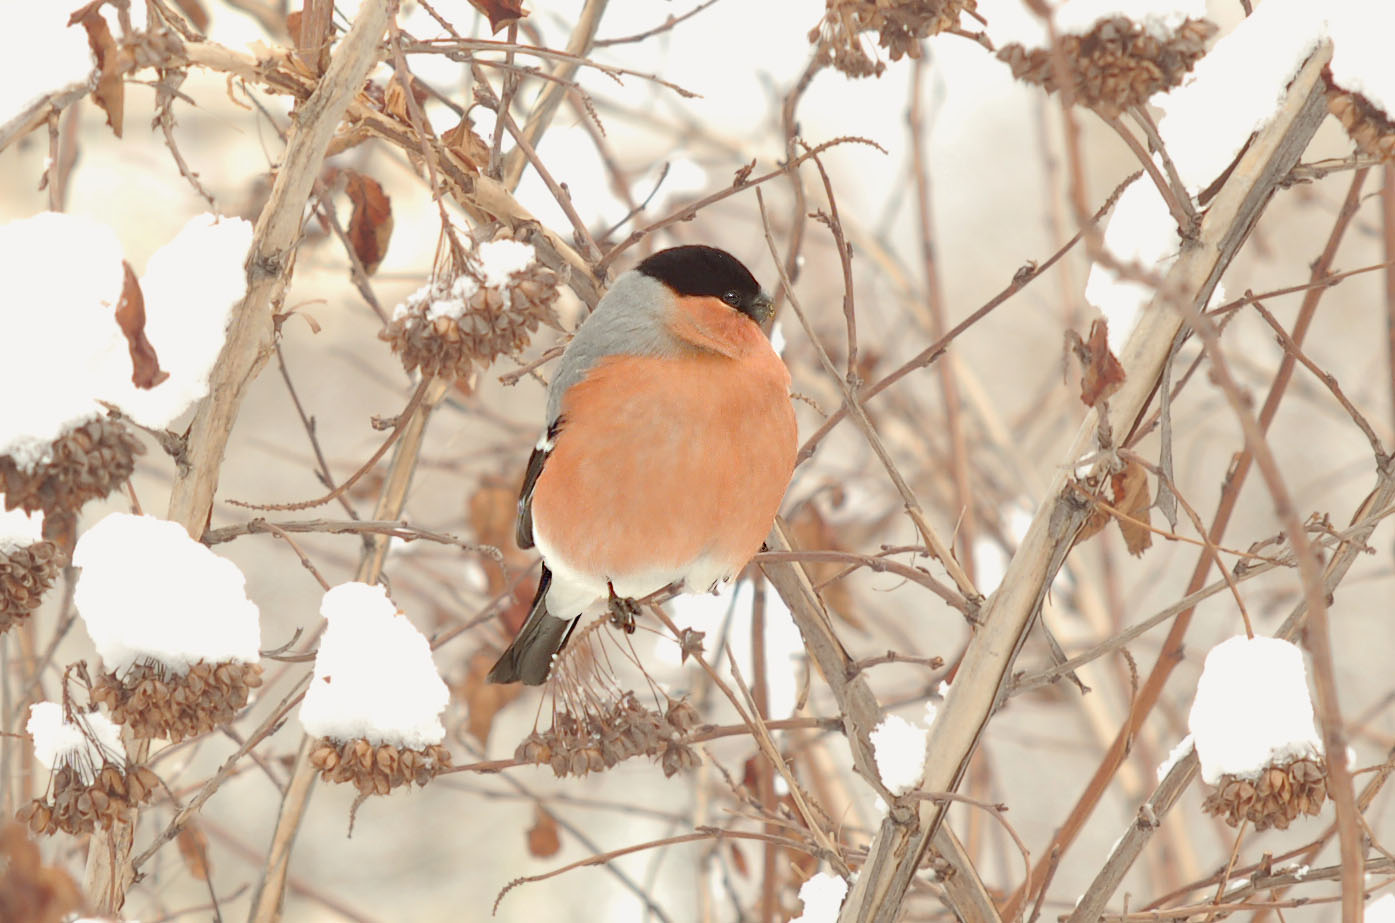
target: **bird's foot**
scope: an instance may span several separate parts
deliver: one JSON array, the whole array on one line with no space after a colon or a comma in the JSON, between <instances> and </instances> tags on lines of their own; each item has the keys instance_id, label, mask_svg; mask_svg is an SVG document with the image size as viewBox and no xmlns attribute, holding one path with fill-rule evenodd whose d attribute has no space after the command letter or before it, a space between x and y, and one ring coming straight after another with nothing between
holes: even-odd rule
<instances>
[{"instance_id":1,"label":"bird's foot","mask_svg":"<svg viewBox=\"0 0 1395 923\"><path fill-rule=\"evenodd\" d=\"M633 634L636 629L636 619L641 613L641 606L635 599L627 597L623 598L616 595L613 586L610 586L609 605L612 625L623 630L627 634Z\"/></svg>"}]
</instances>

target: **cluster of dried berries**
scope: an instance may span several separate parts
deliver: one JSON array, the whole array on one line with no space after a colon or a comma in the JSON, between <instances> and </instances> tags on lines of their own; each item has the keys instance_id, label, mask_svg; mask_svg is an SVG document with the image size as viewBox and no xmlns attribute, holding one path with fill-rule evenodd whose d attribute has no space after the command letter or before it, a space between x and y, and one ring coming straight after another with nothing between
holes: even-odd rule
<instances>
[{"instance_id":1,"label":"cluster of dried berries","mask_svg":"<svg viewBox=\"0 0 1395 923\"><path fill-rule=\"evenodd\" d=\"M421 370L422 375L465 378L474 365L486 366L501 355L515 353L525 347L540 325L559 326L554 307L558 294L557 274L535 261L509 274L506 284L488 284L476 264L467 258L466 266L450 276L438 279L409 298L380 335L400 357L407 371Z\"/></svg>"},{"instance_id":2,"label":"cluster of dried berries","mask_svg":"<svg viewBox=\"0 0 1395 923\"><path fill-rule=\"evenodd\" d=\"M1361 151L1367 155L1383 159L1395 159L1395 125L1387 114L1362 94L1348 92L1332 83L1329 77L1326 97L1329 111L1336 116Z\"/></svg>"},{"instance_id":3,"label":"cluster of dried berries","mask_svg":"<svg viewBox=\"0 0 1395 923\"><path fill-rule=\"evenodd\" d=\"M1313 759L1300 758L1281 766L1265 767L1256 779L1243 779L1228 775L1222 777L1215 791L1206 798L1203 807L1207 813L1223 817L1230 826L1235 827L1243 820L1250 820L1257 832L1271 828L1286 829L1293 820L1301 815L1317 815L1327 798L1327 781L1325 768Z\"/></svg>"},{"instance_id":4,"label":"cluster of dried berries","mask_svg":"<svg viewBox=\"0 0 1395 923\"><path fill-rule=\"evenodd\" d=\"M158 778L147 768L138 766L122 768L108 762L92 774L91 782L84 781L85 774L72 765L63 765L54 772L51 781L51 796L33 800L18 812L17 819L28 826L33 833L49 835L60 829L72 835L91 833L99 826L109 831L116 822L127 822L133 807L148 801L159 784Z\"/></svg>"},{"instance_id":5,"label":"cluster of dried berries","mask_svg":"<svg viewBox=\"0 0 1395 923\"><path fill-rule=\"evenodd\" d=\"M8 455L0 456L0 488L7 509L21 508L29 512L41 511L47 514L78 511L87 500L103 498L127 480L134 469L134 456L145 450L118 420L100 418L80 425L54 441L46 454L47 459L28 470L23 469Z\"/></svg>"},{"instance_id":6,"label":"cluster of dried berries","mask_svg":"<svg viewBox=\"0 0 1395 923\"><path fill-rule=\"evenodd\" d=\"M1177 86L1206 51L1206 42L1217 32L1217 26L1207 20L1187 19L1167 40L1161 40L1127 18L1117 17L1098 22L1086 35L1065 35L1059 40L1069 74L1074 100L1111 117L1132 106L1140 105L1156 93ZM1055 67L1050 49L1026 49L1018 44L1008 44L998 52L998 57L1010 66L1015 77L1044 87L1048 92L1058 90Z\"/></svg>"},{"instance_id":7,"label":"cluster of dried berries","mask_svg":"<svg viewBox=\"0 0 1395 923\"><path fill-rule=\"evenodd\" d=\"M43 865L37 844L29 838L22 823L7 823L0 830L0 920L36 923L59 923L73 918L83 905L82 893L70 875L61 868Z\"/></svg>"},{"instance_id":8,"label":"cluster of dried berries","mask_svg":"<svg viewBox=\"0 0 1395 923\"><path fill-rule=\"evenodd\" d=\"M827 0L826 12L819 25L810 31L808 38L815 46L821 61L852 77L879 76L885 69L885 62L873 60L864 49L859 36L864 32L877 31L878 44L889 52L892 61L899 60L902 56L919 57L921 40L956 26L962 12L976 9L976 0Z\"/></svg>"},{"instance_id":9,"label":"cluster of dried berries","mask_svg":"<svg viewBox=\"0 0 1395 923\"><path fill-rule=\"evenodd\" d=\"M25 618L39 606L43 594L51 587L58 572L65 562L64 556L54 542L41 541L22 547L16 547L9 551L0 550L0 635L17 622Z\"/></svg>"},{"instance_id":10,"label":"cluster of dried berries","mask_svg":"<svg viewBox=\"0 0 1395 923\"><path fill-rule=\"evenodd\" d=\"M259 664L229 663L210 664L200 660L183 674L174 673L159 663L146 662L134 664L120 680L115 674L103 674L98 677L93 692L93 701L106 705L116 723L124 725L138 738L164 738L174 742L206 733L232 719L247 703L251 690L262 685L262 669Z\"/></svg>"},{"instance_id":11,"label":"cluster of dried berries","mask_svg":"<svg viewBox=\"0 0 1395 923\"><path fill-rule=\"evenodd\" d=\"M555 714L552 729L531 734L516 748L515 759L521 762L550 765L556 776L580 776L605 770L630 757L646 755L659 761L667 777L698 766L701 759L688 741L690 730L700 722L696 710L685 701L671 701L663 714L640 705L633 692L626 691L607 710L586 709L580 717L564 711Z\"/></svg>"},{"instance_id":12,"label":"cluster of dried berries","mask_svg":"<svg viewBox=\"0 0 1395 923\"><path fill-rule=\"evenodd\" d=\"M311 752L310 761L326 782L353 782L362 795L384 795L398 786L412 783L423 786L439 773L451 767L450 753L441 745L429 745L421 749L411 749L384 743L376 746L365 739L338 742L322 737Z\"/></svg>"}]
</instances>

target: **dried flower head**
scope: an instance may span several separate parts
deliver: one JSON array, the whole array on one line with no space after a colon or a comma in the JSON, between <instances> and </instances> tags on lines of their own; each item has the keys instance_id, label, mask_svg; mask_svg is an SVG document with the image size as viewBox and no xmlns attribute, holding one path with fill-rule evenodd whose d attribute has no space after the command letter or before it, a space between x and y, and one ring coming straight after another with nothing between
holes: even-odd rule
<instances>
[{"instance_id":1,"label":"dried flower head","mask_svg":"<svg viewBox=\"0 0 1395 923\"><path fill-rule=\"evenodd\" d=\"M134 456L143 453L144 447L117 419L99 418L79 425L54 441L44 455L44 459L31 468L23 468L9 455L0 456L0 487L6 509L21 508L30 512L41 511L47 514L78 511L87 500L103 498L127 480L134 469Z\"/></svg>"},{"instance_id":2,"label":"dried flower head","mask_svg":"<svg viewBox=\"0 0 1395 923\"><path fill-rule=\"evenodd\" d=\"M1070 78L1073 99L1108 116L1144 102L1154 94L1178 85L1206 51L1206 43L1217 32L1217 25L1202 19L1187 19L1170 35L1162 37L1123 16L1098 21L1088 33L1063 35L1059 40ZM1056 69L1050 48L1030 49L1014 42L999 49L998 58L1009 64L1016 78L1045 87L1049 93L1058 89Z\"/></svg>"},{"instance_id":3,"label":"dried flower head","mask_svg":"<svg viewBox=\"0 0 1395 923\"><path fill-rule=\"evenodd\" d=\"M1326 98L1329 110L1342 124L1359 149L1367 155L1387 160L1395 159L1395 124L1389 115L1362 94L1346 91L1332 82L1329 76Z\"/></svg>"},{"instance_id":4,"label":"dried flower head","mask_svg":"<svg viewBox=\"0 0 1395 923\"><path fill-rule=\"evenodd\" d=\"M120 679L114 672L100 675L93 690L93 700L107 706L116 722L125 725L138 738L164 738L174 742L203 734L229 721L247 704L251 690L262 685L262 668L257 664L232 662L212 664L200 660L182 674L172 671L154 660L134 664Z\"/></svg>"},{"instance_id":5,"label":"dried flower head","mask_svg":"<svg viewBox=\"0 0 1395 923\"><path fill-rule=\"evenodd\" d=\"M412 784L423 786L439 773L451 766L451 754L441 745L428 745L416 750L385 743L375 745L364 738L342 742L320 737L312 750L310 760L325 781L337 783L352 782L362 795L384 795L401 785Z\"/></svg>"},{"instance_id":6,"label":"dried flower head","mask_svg":"<svg viewBox=\"0 0 1395 923\"><path fill-rule=\"evenodd\" d=\"M521 742L515 752L515 759L521 762L550 766L558 777L579 776L606 770L629 758L644 755L660 763L666 776L697 767L701 760L690 742L690 732L695 723L696 712L685 702L671 701L665 713L650 709L641 704L631 690L606 703L591 701L579 713L563 710L554 711L552 728L532 733Z\"/></svg>"},{"instance_id":7,"label":"dried flower head","mask_svg":"<svg viewBox=\"0 0 1395 923\"><path fill-rule=\"evenodd\" d=\"M81 772L67 765L55 771L50 781L50 793L32 801L17 813L17 820L26 824L34 834L50 835L59 830L75 835L91 833L98 827L109 830L118 822L128 822L132 808L148 800L160 783L154 773L145 767L133 766L123 768L107 763L91 782L83 782Z\"/></svg>"},{"instance_id":8,"label":"dried flower head","mask_svg":"<svg viewBox=\"0 0 1395 923\"><path fill-rule=\"evenodd\" d=\"M1283 764L1264 767L1255 778L1243 778L1228 774L1221 778L1216 789L1205 800L1203 808L1207 813L1223 817L1230 826L1235 827L1243 820L1249 820L1258 832L1273 827L1285 830L1297 816L1318 814L1327 797L1327 774L1324 766L1314 759L1299 758Z\"/></svg>"},{"instance_id":9,"label":"dried flower head","mask_svg":"<svg viewBox=\"0 0 1395 923\"><path fill-rule=\"evenodd\" d=\"M56 703L46 702L32 705L27 728L34 740L36 758L52 770L47 791L20 810L16 817L36 834L51 834L60 829L72 835L90 833L99 826L105 829L128 819L131 808L148 800L159 783L152 771L128 762L117 727L98 713L80 714Z\"/></svg>"},{"instance_id":10,"label":"dried flower head","mask_svg":"<svg viewBox=\"0 0 1395 923\"><path fill-rule=\"evenodd\" d=\"M885 62L874 60L864 47L860 37L863 32L878 32L877 44L890 53L891 61L899 60L902 56L919 57L921 40L956 26L962 13L976 9L976 0L827 0L826 11L818 26L810 31L808 38L816 47L821 63L832 66L851 77L879 76L885 70Z\"/></svg>"},{"instance_id":11,"label":"dried flower head","mask_svg":"<svg viewBox=\"0 0 1395 923\"><path fill-rule=\"evenodd\" d=\"M701 723L696 709L684 700L668 699L662 711L644 706L633 691L622 689L609 667L610 659L600 647L610 635L602 630L607 621L595 620L576 631L555 660L546 685L553 698L552 727L528 735L515 750L516 761L550 766L558 777L579 776L604 771L629 758L644 755L660 763L667 777L698 765L701 759L691 745L691 731Z\"/></svg>"},{"instance_id":12,"label":"dried flower head","mask_svg":"<svg viewBox=\"0 0 1395 923\"><path fill-rule=\"evenodd\" d=\"M456 267L410 296L394 313L391 324L379 335L400 355L406 370L463 379L475 365L486 366L500 355L514 353L526 346L540 325L558 326L554 305L559 291L556 273L538 263L531 245L502 236L479 244L466 258L464 266Z\"/></svg>"},{"instance_id":13,"label":"dried flower head","mask_svg":"<svg viewBox=\"0 0 1395 923\"><path fill-rule=\"evenodd\" d=\"M48 541L39 541L32 544L14 547L7 551L0 547L0 635L27 616L40 605L43 594L51 587L58 572L65 562L65 558L55 543Z\"/></svg>"}]
</instances>

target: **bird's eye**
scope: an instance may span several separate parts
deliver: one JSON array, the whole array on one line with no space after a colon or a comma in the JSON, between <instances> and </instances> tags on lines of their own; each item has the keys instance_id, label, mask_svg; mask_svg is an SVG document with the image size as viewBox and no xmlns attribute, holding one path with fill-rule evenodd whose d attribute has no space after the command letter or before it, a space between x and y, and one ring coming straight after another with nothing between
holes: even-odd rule
<instances>
[{"instance_id":1,"label":"bird's eye","mask_svg":"<svg viewBox=\"0 0 1395 923\"><path fill-rule=\"evenodd\" d=\"M721 296L721 300L732 307L739 307L740 303L740 295L734 290L729 290Z\"/></svg>"}]
</instances>

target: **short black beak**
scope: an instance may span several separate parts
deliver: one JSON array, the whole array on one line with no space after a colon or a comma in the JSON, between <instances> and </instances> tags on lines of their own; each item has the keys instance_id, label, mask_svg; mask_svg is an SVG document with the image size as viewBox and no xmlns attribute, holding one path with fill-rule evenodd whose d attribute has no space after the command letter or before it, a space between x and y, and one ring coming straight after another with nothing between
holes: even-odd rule
<instances>
[{"instance_id":1,"label":"short black beak","mask_svg":"<svg viewBox=\"0 0 1395 923\"><path fill-rule=\"evenodd\" d=\"M771 298L762 291L750 300L750 314L759 325L764 326L774 314L774 304Z\"/></svg>"}]
</instances>

